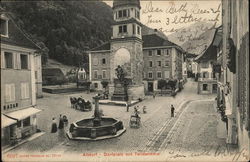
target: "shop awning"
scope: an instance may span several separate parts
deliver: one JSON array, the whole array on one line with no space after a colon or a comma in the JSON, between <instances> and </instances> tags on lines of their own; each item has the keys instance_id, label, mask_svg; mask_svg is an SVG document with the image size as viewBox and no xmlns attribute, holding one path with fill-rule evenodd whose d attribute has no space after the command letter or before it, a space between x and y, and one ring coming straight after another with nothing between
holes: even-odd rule
<instances>
[{"instance_id":1,"label":"shop awning","mask_svg":"<svg viewBox=\"0 0 250 162\"><path fill-rule=\"evenodd\" d=\"M43 110L41 110L36 108L30 107L31 108L27 108L23 109L8 113L9 114L4 114L7 116L15 119L20 120L24 119L41 111Z\"/></svg>"},{"instance_id":2,"label":"shop awning","mask_svg":"<svg viewBox=\"0 0 250 162\"><path fill-rule=\"evenodd\" d=\"M4 128L13 124L17 123L17 121L7 117L5 115L1 114L1 128Z\"/></svg>"}]
</instances>

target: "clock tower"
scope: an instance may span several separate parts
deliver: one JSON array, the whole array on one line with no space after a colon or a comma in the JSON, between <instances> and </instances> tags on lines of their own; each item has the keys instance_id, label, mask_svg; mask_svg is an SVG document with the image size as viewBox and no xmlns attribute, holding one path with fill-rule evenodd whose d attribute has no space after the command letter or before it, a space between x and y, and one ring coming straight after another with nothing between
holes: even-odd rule
<instances>
[{"instance_id":1,"label":"clock tower","mask_svg":"<svg viewBox=\"0 0 250 162\"><path fill-rule=\"evenodd\" d=\"M115 70L118 66L122 68L126 79L129 80L128 91L127 90L129 99L134 100L140 98L144 98L144 94L143 75L143 61L142 40L142 36L141 31L142 25L140 22L140 10L141 8L139 0L113 0L113 14L114 22L112 25L113 33L111 39L110 69L111 69L110 75L111 81L110 88L109 90L111 95L115 94L116 88L117 75Z\"/></svg>"}]
</instances>

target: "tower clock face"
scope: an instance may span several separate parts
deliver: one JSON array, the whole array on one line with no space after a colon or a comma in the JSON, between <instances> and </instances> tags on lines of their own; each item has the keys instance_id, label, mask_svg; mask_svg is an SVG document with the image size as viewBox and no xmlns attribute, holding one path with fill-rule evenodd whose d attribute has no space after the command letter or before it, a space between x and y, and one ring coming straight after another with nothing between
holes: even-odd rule
<instances>
[{"instance_id":1,"label":"tower clock face","mask_svg":"<svg viewBox=\"0 0 250 162\"><path fill-rule=\"evenodd\" d=\"M131 74L131 61L130 52L125 48L122 48L118 49L115 53L114 57L114 61L115 67L119 67L117 66L120 65L122 67L126 74L126 76L130 76Z\"/></svg>"}]
</instances>

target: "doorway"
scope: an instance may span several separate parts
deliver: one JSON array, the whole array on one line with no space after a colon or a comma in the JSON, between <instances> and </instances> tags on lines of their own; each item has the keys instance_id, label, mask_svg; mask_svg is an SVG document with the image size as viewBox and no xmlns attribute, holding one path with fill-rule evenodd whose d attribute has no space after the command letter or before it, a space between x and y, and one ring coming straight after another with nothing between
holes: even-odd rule
<instances>
[{"instance_id":1,"label":"doorway","mask_svg":"<svg viewBox=\"0 0 250 162\"><path fill-rule=\"evenodd\" d=\"M153 92L153 82L148 82L148 92Z\"/></svg>"}]
</instances>

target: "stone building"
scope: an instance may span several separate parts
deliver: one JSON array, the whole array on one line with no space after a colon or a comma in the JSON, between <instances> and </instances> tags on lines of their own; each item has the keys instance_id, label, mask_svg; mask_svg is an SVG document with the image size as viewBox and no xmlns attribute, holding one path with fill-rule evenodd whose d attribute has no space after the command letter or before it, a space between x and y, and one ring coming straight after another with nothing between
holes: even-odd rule
<instances>
[{"instance_id":1,"label":"stone building","mask_svg":"<svg viewBox=\"0 0 250 162\"><path fill-rule=\"evenodd\" d=\"M115 70L120 64L126 73L126 78L129 78L132 82L129 88L129 93L131 93L134 99L141 97L144 97L145 91L159 91L157 84L159 79L175 79L182 80L182 73L183 51L180 47L161 36L156 31L147 35L142 35L142 28L143 26L140 21L140 4L139 0L134 1L129 0L125 1L114 1L113 6L113 13L115 22L112 26L113 30L113 34L110 41L100 46L93 49L89 52L89 58L90 80L97 90L102 90L101 80L110 81L109 88L109 92L111 96L114 91L114 83L117 78Z\"/></svg>"},{"instance_id":2,"label":"stone building","mask_svg":"<svg viewBox=\"0 0 250 162\"><path fill-rule=\"evenodd\" d=\"M41 60L40 55L36 53L39 49L31 40L27 38L23 32L17 27L13 20L8 17L5 13L1 13L1 141L3 147L8 146L15 140L20 140L37 132L37 113L41 111L36 108L36 98L37 88L36 84L38 80L38 75L41 75L40 71L41 67L37 69L37 65L42 65L37 61Z\"/></svg>"},{"instance_id":3,"label":"stone building","mask_svg":"<svg viewBox=\"0 0 250 162\"><path fill-rule=\"evenodd\" d=\"M152 34L150 35L145 35L141 38L143 38L143 46L144 74L144 84L146 92L160 92L160 88L158 86L158 80L164 79L165 80L175 79L181 81L183 78L183 74L183 51L180 47L173 43L161 37L156 34Z\"/></svg>"},{"instance_id":4,"label":"stone building","mask_svg":"<svg viewBox=\"0 0 250 162\"><path fill-rule=\"evenodd\" d=\"M218 71L218 83L219 87L218 94L218 107L223 107L224 112L222 111L224 118L225 123L225 127L227 127L227 137L226 141L230 144L237 144L240 150L244 149L248 150L248 157L249 155L249 139L250 135L249 122L250 124L249 117L249 18L248 20L249 15L248 0L235 1L233 0L222 0L223 22L223 29L222 27L223 35L221 49L222 52L218 53L217 58L220 67Z\"/></svg>"},{"instance_id":5,"label":"stone building","mask_svg":"<svg viewBox=\"0 0 250 162\"><path fill-rule=\"evenodd\" d=\"M201 54L195 58L195 60L198 64L198 71L199 75L198 80L198 86L197 88L198 94L208 94L217 93L217 79L214 70L214 64L216 64L217 60L217 48L219 45L222 39L222 34L221 27L219 27L219 28L215 30L213 39L208 47L206 47L202 54Z\"/></svg>"}]
</instances>

